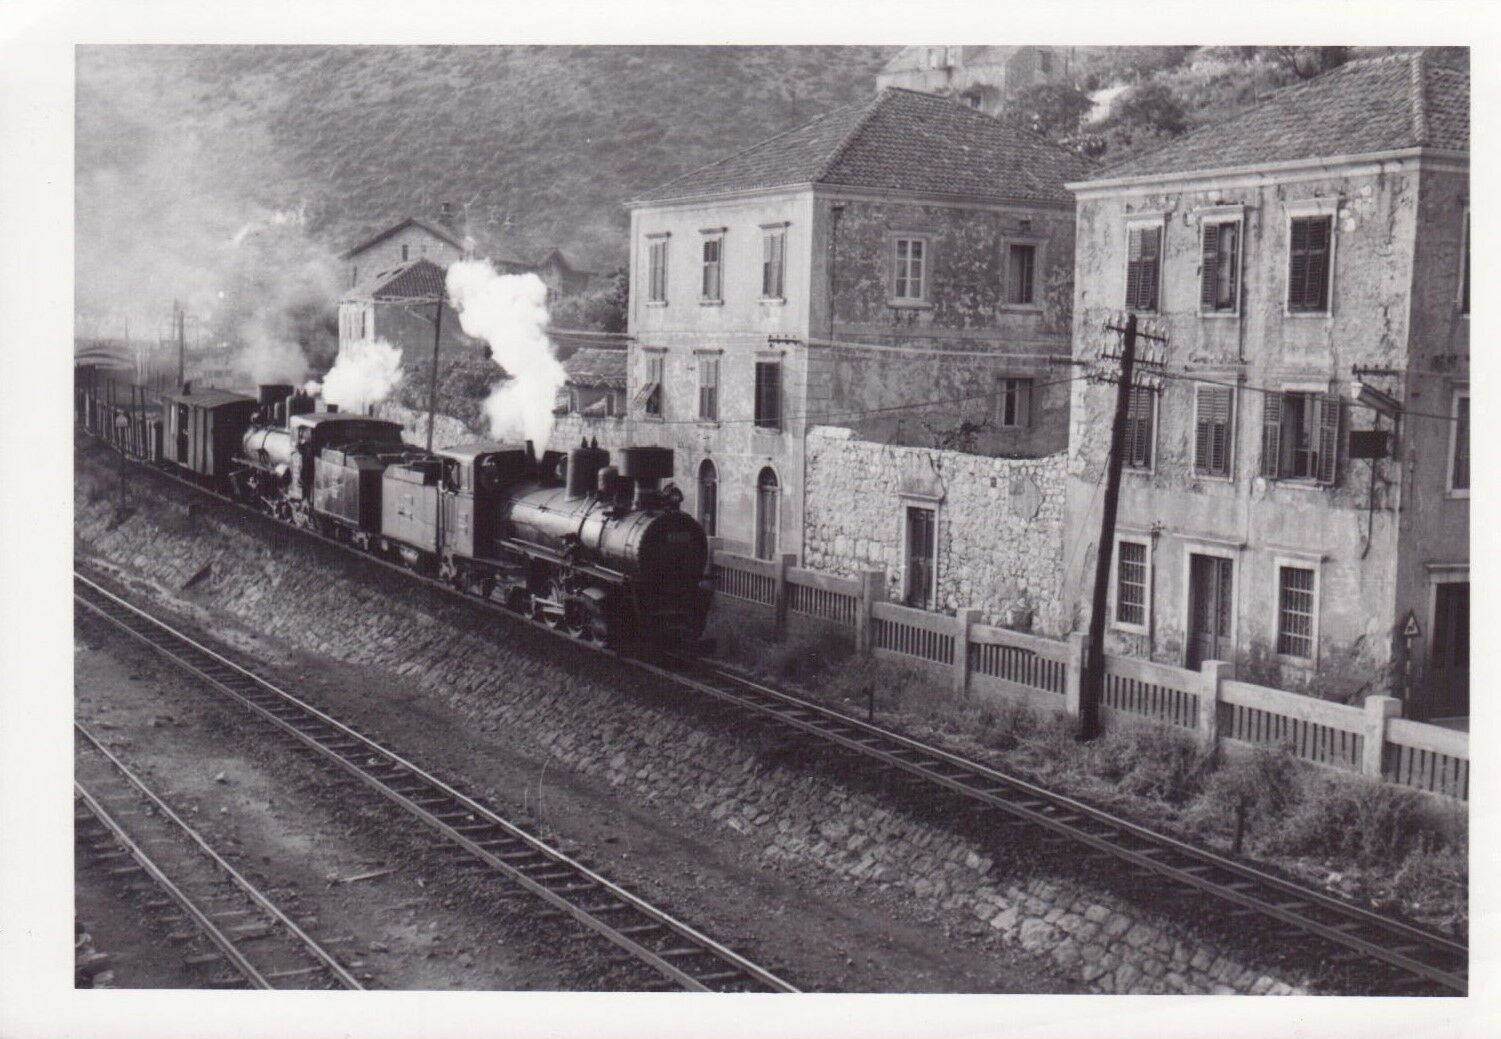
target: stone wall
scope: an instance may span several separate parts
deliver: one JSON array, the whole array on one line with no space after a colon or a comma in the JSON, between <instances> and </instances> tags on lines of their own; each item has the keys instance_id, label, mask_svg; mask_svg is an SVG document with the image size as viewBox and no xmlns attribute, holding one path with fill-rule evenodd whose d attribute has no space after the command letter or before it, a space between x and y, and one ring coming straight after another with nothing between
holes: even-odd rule
<instances>
[{"instance_id":1,"label":"stone wall","mask_svg":"<svg viewBox=\"0 0 1501 1039\"><path fill-rule=\"evenodd\" d=\"M675 813L694 815L769 869L795 864L820 870L843 883L870 884L905 897L947 929L1013 942L1093 991L1112 993L1222 992L1294 993L1299 982L1192 933L1186 926L1088 881L1042 875L1014 854L1015 842L964 836L920 806L908 811L865 770L789 756L778 740L704 713L581 653L576 661L553 645L527 647L536 634L518 628L514 638L496 639L497 620L420 590L400 578L296 537L268 537L273 527L211 506L190 516L137 488L134 513L116 523L112 498L81 481L75 500L78 557L106 562L149 579L172 606L207 617L206 606L257 632L263 641L405 676L415 692L559 766L604 781L634 803L670 805Z\"/></svg>"},{"instance_id":2,"label":"stone wall","mask_svg":"<svg viewBox=\"0 0 1501 1039\"><path fill-rule=\"evenodd\" d=\"M1007 608L1023 600L1035 611L1037 631L1059 636L1068 630L1059 604L1065 539L1065 455L1031 459L1003 459L942 450L893 446L854 438L848 429L817 427L808 437L806 566L850 577L862 569L883 568L888 576L888 598L901 602L907 593L906 510L911 505L937 509L937 603L940 609L980 608L988 624L1004 623Z\"/></svg>"}]
</instances>

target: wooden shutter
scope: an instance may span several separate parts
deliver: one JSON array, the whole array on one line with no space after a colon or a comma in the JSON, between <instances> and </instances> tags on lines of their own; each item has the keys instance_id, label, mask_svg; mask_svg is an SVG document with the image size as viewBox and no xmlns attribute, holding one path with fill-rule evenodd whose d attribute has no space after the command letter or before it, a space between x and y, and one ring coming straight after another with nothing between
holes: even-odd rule
<instances>
[{"instance_id":1,"label":"wooden shutter","mask_svg":"<svg viewBox=\"0 0 1501 1039\"><path fill-rule=\"evenodd\" d=\"M1226 475L1228 471L1228 447L1231 392L1229 387L1199 386L1196 393L1195 448L1194 466L1197 471L1212 475Z\"/></svg>"},{"instance_id":2,"label":"wooden shutter","mask_svg":"<svg viewBox=\"0 0 1501 1039\"><path fill-rule=\"evenodd\" d=\"M1334 484L1337 473L1339 420L1341 403L1338 395L1326 394L1320 398L1319 459L1317 481L1322 484Z\"/></svg>"},{"instance_id":3,"label":"wooden shutter","mask_svg":"<svg viewBox=\"0 0 1501 1039\"><path fill-rule=\"evenodd\" d=\"M1128 232L1128 252L1125 302L1127 309L1136 309L1141 289L1142 270L1141 257L1143 228L1131 228Z\"/></svg>"},{"instance_id":4,"label":"wooden shutter","mask_svg":"<svg viewBox=\"0 0 1501 1039\"><path fill-rule=\"evenodd\" d=\"M1033 380L1029 379L1016 380L1016 427L1025 429L1030 427L1030 417L1033 387Z\"/></svg>"},{"instance_id":5,"label":"wooden shutter","mask_svg":"<svg viewBox=\"0 0 1501 1039\"><path fill-rule=\"evenodd\" d=\"M1280 393L1268 392L1263 397L1263 424L1261 474L1266 477L1274 479L1280 475L1281 467L1281 450L1284 398Z\"/></svg>"},{"instance_id":6,"label":"wooden shutter","mask_svg":"<svg viewBox=\"0 0 1501 1039\"><path fill-rule=\"evenodd\" d=\"M1219 241L1221 225L1207 222L1202 228L1201 251L1201 282L1200 305L1202 311L1212 311L1216 309L1217 301L1216 295L1218 282Z\"/></svg>"},{"instance_id":7,"label":"wooden shutter","mask_svg":"<svg viewBox=\"0 0 1501 1039\"><path fill-rule=\"evenodd\" d=\"M1149 387L1132 387L1128 408L1128 427L1126 464L1139 468L1150 468L1152 446L1153 392Z\"/></svg>"},{"instance_id":8,"label":"wooden shutter","mask_svg":"<svg viewBox=\"0 0 1501 1039\"><path fill-rule=\"evenodd\" d=\"M1328 217L1309 221L1308 236L1308 279L1306 304L1310 309L1323 310L1327 308L1327 290L1329 278L1329 243L1332 220Z\"/></svg>"}]
</instances>

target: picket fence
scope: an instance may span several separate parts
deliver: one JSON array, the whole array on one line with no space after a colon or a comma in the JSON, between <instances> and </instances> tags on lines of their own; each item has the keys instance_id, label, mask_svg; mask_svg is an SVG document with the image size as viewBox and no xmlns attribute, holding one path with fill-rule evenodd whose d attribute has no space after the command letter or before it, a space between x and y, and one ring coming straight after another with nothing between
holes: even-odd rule
<instances>
[{"instance_id":1,"label":"picket fence","mask_svg":"<svg viewBox=\"0 0 1501 1039\"><path fill-rule=\"evenodd\" d=\"M1207 660L1199 671L1107 653L1102 718L1107 726L1149 719L1191 733L1210 746L1280 746L1310 764L1381 778L1394 785L1467 801L1469 778L1468 733L1400 718L1400 700L1383 696L1371 696L1358 708L1236 680L1232 663ZM979 623L980 610L962 610L951 616L885 602L886 574L874 569L847 579L798 568L791 554L763 561L715 548L713 566L718 595L771 610L777 638L785 635L790 617L849 633L859 651L918 665L961 694L992 694L1043 709L1077 715L1087 639L1079 632L1058 640Z\"/></svg>"}]
</instances>

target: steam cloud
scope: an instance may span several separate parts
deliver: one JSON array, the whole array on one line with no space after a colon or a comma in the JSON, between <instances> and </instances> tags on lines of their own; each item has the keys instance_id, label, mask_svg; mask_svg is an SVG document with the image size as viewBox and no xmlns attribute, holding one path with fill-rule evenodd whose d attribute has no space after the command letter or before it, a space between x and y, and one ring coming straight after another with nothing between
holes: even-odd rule
<instances>
[{"instance_id":1,"label":"steam cloud","mask_svg":"<svg viewBox=\"0 0 1501 1039\"><path fill-rule=\"evenodd\" d=\"M334 366L326 375L321 387L322 397L346 410L361 411L385 399L402 379L402 351L384 339L351 341L341 347Z\"/></svg>"},{"instance_id":2,"label":"steam cloud","mask_svg":"<svg viewBox=\"0 0 1501 1039\"><path fill-rule=\"evenodd\" d=\"M448 296L457 310L464 333L489 343L493 360L511 377L495 385L484 406L493 439L524 437L533 441L540 449L547 444L554 424L553 407L567 376L543 330L547 323L546 286L535 274L501 275L486 261L462 261L449 266L446 282Z\"/></svg>"}]
</instances>

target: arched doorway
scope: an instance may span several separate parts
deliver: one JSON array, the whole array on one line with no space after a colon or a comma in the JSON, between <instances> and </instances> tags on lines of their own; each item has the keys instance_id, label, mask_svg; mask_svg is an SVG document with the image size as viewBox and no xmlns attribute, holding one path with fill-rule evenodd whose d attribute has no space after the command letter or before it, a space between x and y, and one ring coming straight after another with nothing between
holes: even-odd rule
<instances>
[{"instance_id":1,"label":"arched doorway","mask_svg":"<svg viewBox=\"0 0 1501 1039\"><path fill-rule=\"evenodd\" d=\"M706 535L712 537L717 535L717 469L711 460L705 459L700 465L698 473L698 519Z\"/></svg>"},{"instance_id":2,"label":"arched doorway","mask_svg":"<svg viewBox=\"0 0 1501 1039\"><path fill-rule=\"evenodd\" d=\"M773 469L769 466L762 469L758 477L756 497L756 526L755 553L757 558L770 561L777 551L779 504L779 481Z\"/></svg>"}]
</instances>

